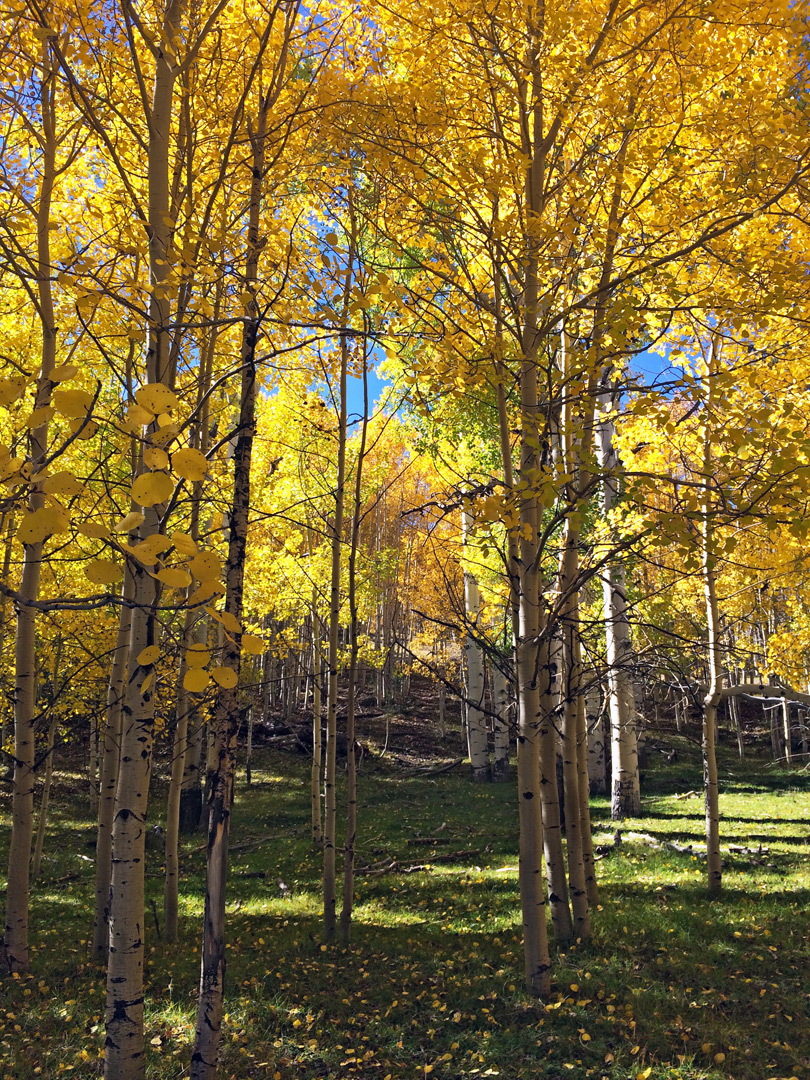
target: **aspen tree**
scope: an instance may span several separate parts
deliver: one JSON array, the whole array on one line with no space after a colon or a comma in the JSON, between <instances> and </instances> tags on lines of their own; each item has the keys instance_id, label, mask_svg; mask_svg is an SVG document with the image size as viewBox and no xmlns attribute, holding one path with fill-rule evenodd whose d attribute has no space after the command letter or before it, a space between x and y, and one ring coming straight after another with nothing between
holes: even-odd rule
<instances>
[{"instance_id":1,"label":"aspen tree","mask_svg":"<svg viewBox=\"0 0 810 1080\"><path fill-rule=\"evenodd\" d=\"M340 917L340 933L343 941L349 942L351 933L351 923L354 899L354 875L357 825L357 763L355 753L356 684L359 649L359 623L357 593L357 560L360 528L362 519L362 491L363 469L367 443L369 406L367 341L364 333L362 347L363 412L359 444L355 466L354 489L348 568L349 640L350 652L348 679L346 738L347 742L347 806L342 905ZM350 202L351 228L354 233L353 206Z\"/></svg>"},{"instance_id":2,"label":"aspen tree","mask_svg":"<svg viewBox=\"0 0 810 1080\"><path fill-rule=\"evenodd\" d=\"M242 634L245 571L251 498L251 468L256 424L257 376L257 349L262 320L258 298L260 254L267 240L261 234L261 217L267 162L268 119L286 83L290 47L300 6L278 3L270 12L254 69L259 79L259 101L254 130L248 122L251 178L248 211L247 244L243 300L245 309L240 350L241 383L238 425L233 454L233 493L230 505L225 607L221 625L227 632L215 680L219 685L214 716L216 757L208 800L208 835L200 983L195 1036L190 1069L191 1080L215 1080L220 1049L226 965L225 912L230 822L234 793L236 743L240 717L237 689L241 668L241 649L257 644ZM261 60L273 30L279 45L265 87Z\"/></svg>"},{"instance_id":3,"label":"aspen tree","mask_svg":"<svg viewBox=\"0 0 810 1080\"><path fill-rule=\"evenodd\" d=\"M29 875L34 823L36 677L36 602L39 595L45 535L41 535L36 515L45 513L45 496L34 488L29 498L16 535L24 545L23 565L16 616L14 715L14 765L12 787L12 819L3 950L6 962L12 971L26 971L29 961ZM41 130L30 128L42 154L36 211L36 256L33 262L37 314L41 333L41 347L33 416L48 417L53 387L51 376L56 364L57 325L54 308L51 248L51 205L57 173L56 85L50 35L43 40L37 64L41 72L39 94ZM49 425L47 417L32 428L29 441L29 458L32 476L44 465L48 451Z\"/></svg>"},{"instance_id":4,"label":"aspen tree","mask_svg":"<svg viewBox=\"0 0 810 1080\"><path fill-rule=\"evenodd\" d=\"M357 241L355 216L351 213L340 323L337 447L337 472L331 533L331 569L328 638L328 687L325 766L323 897L323 917L324 937L328 942L334 938L337 924L336 901L336 756L337 734L338 658L341 598L341 560L345 498L347 423L347 379L349 355L349 311Z\"/></svg>"}]
</instances>

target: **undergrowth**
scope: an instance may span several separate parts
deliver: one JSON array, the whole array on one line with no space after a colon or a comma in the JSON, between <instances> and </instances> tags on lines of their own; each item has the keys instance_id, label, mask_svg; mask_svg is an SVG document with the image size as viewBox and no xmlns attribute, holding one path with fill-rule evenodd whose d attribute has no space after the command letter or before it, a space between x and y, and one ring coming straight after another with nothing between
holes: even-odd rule
<instances>
[{"instance_id":1,"label":"undergrowth","mask_svg":"<svg viewBox=\"0 0 810 1080\"><path fill-rule=\"evenodd\" d=\"M764 1080L810 1076L810 919L810 777L761 765L724 761L721 803L725 871L723 896L710 901L704 889L702 800L699 771L695 748L683 742L676 765L660 765L644 779L643 817L623 824L623 843L598 862L602 902L594 913L594 941L555 952L553 998L543 1006L523 993L514 785L471 786L460 769L432 777L409 775L367 760L360 778L358 849L366 863L423 860L428 870L360 877L352 943L325 946L321 941L319 859L309 844L307 766L290 754L263 752L249 793L241 783L233 823L228 915L229 965L221 1076L237 1080L437 1077L610 1078L614 1080ZM103 1050L104 974L88 958L92 915L93 831L76 773L58 775L61 793L48 830L44 869L32 892L32 968L29 975L0 982L0 1078L99 1076ZM186 1074L193 1031L204 879L202 836L185 837L180 942L169 947L160 938L162 887L160 853L152 852L148 868L147 947L147 1077L166 1080ZM615 830L605 801L593 802L596 842L607 845ZM7 856L8 816L4 806L2 861ZM151 817L159 820L161 787L158 783ZM454 862L431 861L453 852L466 852ZM411 845L417 837L437 837L435 845ZM673 841L692 852L660 846ZM729 854L729 843L749 850Z\"/></svg>"}]
</instances>

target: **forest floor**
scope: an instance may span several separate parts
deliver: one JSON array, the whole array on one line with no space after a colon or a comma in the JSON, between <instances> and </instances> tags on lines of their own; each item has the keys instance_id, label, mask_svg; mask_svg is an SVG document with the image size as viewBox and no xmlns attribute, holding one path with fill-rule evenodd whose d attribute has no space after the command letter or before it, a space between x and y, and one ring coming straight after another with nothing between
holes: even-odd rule
<instances>
[{"instance_id":1,"label":"forest floor","mask_svg":"<svg viewBox=\"0 0 810 1080\"><path fill-rule=\"evenodd\" d=\"M443 744L427 738L418 702L414 714L361 720L366 753L359 778L359 857L386 872L359 877L351 945L321 944L320 861L310 844L307 758L269 747L258 751L251 789L240 782L233 822L228 914L229 962L222 1077L314 1080L491 1077L560 1080L607 1077L611 1080L764 1080L810 1076L810 775L721 753L724 892L716 901L707 897L699 846L704 832L697 745L677 736L661 738L679 751L673 765L654 753L643 783L643 817L622 823L623 843L598 862L601 892L592 941L554 952L554 997L544 1006L524 995L517 876L516 802L513 783L471 787L463 765L430 774L461 756L457 729ZM87 957L91 932L94 829L86 808L85 779L61 761L42 874L32 895L33 968L29 976L0 981L0 1079L99 1076L103 1049L104 976ZM161 942L161 853L152 850L148 866L147 979L147 1076L164 1080L187 1075L193 1031L204 879L203 837L184 838L181 940L174 946ZM593 803L596 843L608 844L615 834L605 799ZM157 769L151 821L160 821L165 793L165 766ZM0 858L6 863L9 800L4 800ZM696 846L692 853L657 845L665 842ZM389 720L388 753L379 759ZM758 850L733 854L728 844Z\"/></svg>"}]
</instances>

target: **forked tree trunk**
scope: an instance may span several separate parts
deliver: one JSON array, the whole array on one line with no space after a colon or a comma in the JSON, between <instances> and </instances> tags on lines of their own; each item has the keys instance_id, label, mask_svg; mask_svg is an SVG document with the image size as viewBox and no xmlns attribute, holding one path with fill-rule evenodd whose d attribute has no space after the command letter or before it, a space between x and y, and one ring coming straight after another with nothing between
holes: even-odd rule
<instances>
[{"instance_id":1,"label":"forked tree trunk","mask_svg":"<svg viewBox=\"0 0 810 1080\"><path fill-rule=\"evenodd\" d=\"M16 616L14 712L14 760L11 807L12 822L9 857L3 951L6 964L13 973L27 970L29 962L29 913L30 865L34 823L36 672L36 608L31 606L39 597L44 542L24 543L23 567ZM50 405L53 386L50 377L55 365L57 332L53 303L50 240L50 213L56 166L55 99L55 77L50 48L46 40L41 48L41 66L45 73L40 85L42 172L36 216L37 251L36 277L41 335L40 367L34 406L35 412ZM49 428L47 420L32 430L30 437L30 469L34 476L46 458ZM45 507L45 496L35 492L28 499L28 511L32 513Z\"/></svg>"}]
</instances>

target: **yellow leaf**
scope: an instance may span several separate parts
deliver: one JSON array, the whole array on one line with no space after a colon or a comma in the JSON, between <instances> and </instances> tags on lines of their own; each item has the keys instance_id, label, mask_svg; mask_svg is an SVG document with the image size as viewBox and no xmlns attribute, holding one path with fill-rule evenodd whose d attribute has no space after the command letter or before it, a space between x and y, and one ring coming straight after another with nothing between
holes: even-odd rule
<instances>
[{"instance_id":1,"label":"yellow leaf","mask_svg":"<svg viewBox=\"0 0 810 1080\"><path fill-rule=\"evenodd\" d=\"M53 402L58 412L62 415L69 418L84 417L91 408L93 403L93 397L88 391L78 388L54 391Z\"/></svg>"},{"instance_id":2,"label":"yellow leaf","mask_svg":"<svg viewBox=\"0 0 810 1080\"><path fill-rule=\"evenodd\" d=\"M178 425L172 422L167 424L162 424L160 430L153 432L151 438L154 443L163 443L167 444L179 433L179 429Z\"/></svg>"},{"instance_id":3,"label":"yellow leaf","mask_svg":"<svg viewBox=\"0 0 810 1080\"><path fill-rule=\"evenodd\" d=\"M203 668L190 668L186 672L184 676L183 683L184 688L190 692L201 693L208 687L210 680L208 672Z\"/></svg>"},{"instance_id":4,"label":"yellow leaf","mask_svg":"<svg viewBox=\"0 0 810 1080\"><path fill-rule=\"evenodd\" d=\"M153 421L154 417L152 412L138 404L131 404L128 410L126 419L128 427L138 430Z\"/></svg>"},{"instance_id":5,"label":"yellow leaf","mask_svg":"<svg viewBox=\"0 0 810 1080\"><path fill-rule=\"evenodd\" d=\"M172 543L164 534L154 534L134 546L122 544L123 548L136 558L143 566L150 567L156 564L158 555Z\"/></svg>"},{"instance_id":6,"label":"yellow leaf","mask_svg":"<svg viewBox=\"0 0 810 1080\"><path fill-rule=\"evenodd\" d=\"M175 393L159 381L144 386L135 391L135 399L137 403L155 415L166 412L179 406L179 402Z\"/></svg>"},{"instance_id":7,"label":"yellow leaf","mask_svg":"<svg viewBox=\"0 0 810 1080\"><path fill-rule=\"evenodd\" d=\"M79 534L92 539L100 539L107 538L110 533L109 529L101 523L95 522L83 522L76 525L76 529Z\"/></svg>"},{"instance_id":8,"label":"yellow leaf","mask_svg":"<svg viewBox=\"0 0 810 1080\"><path fill-rule=\"evenodd\" d=\"M48 537L54 534L67 532L68 526L67 518L61 510L54 508L43 508L24 514L17 529L16 536L23 544L35 544L43 541Z\"/></svg>"},{"instance_id":9,"label":"yellow leaf","mask_svg":"<svg viewBox=\"0 0 810 1080\"><path fill-rule=\"evenodd\" d=\"M216 579L210 579L201 583L188 599L188 603L193 606L204 602L207 600L223 595L225 591L224 585Z\"/></svg>"},{"instance_id":10,"label":"yellow leaf","mask_svg":"<svg viewBox=\"0 0 810 1080\"><path fill-rule=\"evenodd\" d=\"M725 1061L726 1055L721 1052L714 1055L714 1060L717 1064L721 1064Z\"/></svg>"},{"instance_id":11,"label":"yellow leaf","mask_svg":"<svg viewBox=\"0 0 810 1080\"><path fill-rule=\"evenodd\" d=\"M197 546L192 537L188 534L180 532L174 532L172 535L172 543L179 554L187 556L193 556L197 554Z\"/></svg>"},{"instance_id":12,"label":"yellow leaf","mask_svg":"<svg viewBox=\"0 0 810 1080\"><path fill-rule=\"evenodd\" d=\"M137 477L131 489L131 495L134 501L140 505L150 507L168 500L174 491L174 485L170 477L166 472L146 472Z\"/></svg>"},{"instance_id":13,"label":"yellow leaf","mask_svg":"<svg viewBox=\"0 0 810 1080\"><path fill-rule=\"evenodd\" d=\"M123 570L121 566L110 560L96 559L87 564L84 569L85 576L94 584L99 585L107 585L112 584L121 578Z\"/></svg>"},{"instance_id":14,"label":"yellow leaf","mask_svg":"<svg viewBox=\"0 0 810 1080\"><path fill-rule=\"evenodd\" d=\"M707 1043L702 1044L701 1049L704 1054L708 1054L712 1048L712 1044L709 1042L705 1042Z\"/></svg>"},{"instance_id":15,"label":"yellow leaf","mask_svg":"<svg viewBox=\"0 0 810 1080\"><path fill-rule=\"evenodd\" d=\"M140 666L148 666L156 663L160 655L160 647L157 645L150 645L141 650L137 657L137 661Z\"/></svg>"},{"instance_id":16,"label":"yellow leaf","mask_svg":"<svg viewBox=\"0 0 810 1080\"><path fill-rule=\"evenodd\" d=\"M69 497L80 495L85 491L84 485L70 472L65 470L44 478L39 483L40 488L45 494L62 495Z\"/></svg>"},{"instance_id":17,"label":"yellow leaf","mask_svg":"<svg viewBox=\"0 0 810 1080\"><path fill-rule=\"evenodd\" d=\"M29 429L34 430L51 419L55 414L55 409L50 406L45 406L32 411L26 421L26 425Z\"/></svg>"},{"instance_id":18,"label":"yellow leaf","mask_svg":"<svg viewBox=\"0 0 810 1080\"><path fill-rule=\"evenodd\" d=\"M188 668L198 668L205 667L209 661L211 656L210 651L206 645L199 643L190 645L186 653L186 664Z\"/></svg>"},{"instance_id":19,"label":"yellow leaf","mask_svg":"<svg viewBox=\"0 0 810 1080\"><path fill-rule=\"evenodd\" d=\"M169 464L169 458L167 453L162 449L155 447L148 447L144 452L144 463L151 469L166 469Z\"/></svg>"},{"instance_id":20,"label":"yellow leaf","mask_svg":"<svg viewBox=\"0 0 810 1080\"><path fill-rule=\"evenodd\" d=\"M123 517L113 528L113 532L127 532L137 528L144 522L145 517L141 512L133 511Z\"/></svg>"},{"instance_id":21,"label":"yellow leaf","mask_svg":"<svg viewBox=\"0 0 810 1080\"><path fill-rule=\"evenodd\" d=\"M78 366L73 364L65 364L53 368L49 377L52 382L57 383L71 380L78 374L79 370Z\"/></svg>"},{"instance_id":22,"label":"yellow leaf","mask_svg":"<svg viewBox=\"0 0 810 1080\"><path fill-rule=\"evenodd\" d=\"M188 568L195 577L200 581L206 581L219 577L221 570L221 561L218 555L212 551L202 551L197 554L188 565Z\"/></svg>"},{"instance_id":23,"label":"yellow leaf","mask_svg":"<svg viewBox=\"0 0 810 1080\"><path fill-rule=\"evenodd\" d=\"M242 635L241 644L242 648L247 655L261 655L264 650L264 642L262 638L258 636L249 634Z\"/></svg>"},{"instance_id":24,"label":"yellow leaf","mask_svg":"<svg viewBox=\"0 0 810 1080\"><path fill-rule=\"evenodd\" d=\"M191 576L186 570L178 568L164 568L157 572L154 576L160 581L167 586L174 589L180 589L188 587L192 580Z\"/></svg>"},{"instance_id":25,"label":"yellow leaf","mask_svg":"<svg viewBox=\"0 0 810 1080\"><path fill-rule=\"evenodd\" d=\"M238 684L238 676L235 670L226 666L219 666L211 669L211 676L220 687L227 689L232 689Z\"/></svg>"},{"instance_id":26,"label":"yellow leaf","mask_svg":"<svg viewBox=\"0 0 810 1080\"><path fill-rule=\"evenodd\" d=\"M172 456L172 470L184 478L195 482L204 480L208 467L208 463L203 452L193 448L184 448L174 452Z\"/></svg>"},{"instance_id":27,"label":"yellow leaf","mask_svg":"<svg viewBox=\"0 0 810 1080\"><path fill-rule=\"evenodd\" d=\"M646 1069L642 1070L636 1074L636 1080L648 1080L649 1076L650 1076L653 1068L649 1065Z\"/></svg>"},{"instance_id":28,"label":"yellow leaf","mask_svg":"<svg viewBox=\"0 0 810 1080\"><path fill-rule=\"evenodd\" d=\"M219 620L228 632L233 633L241 633L242 628L240 622L231 612L224 611L218 614Z\"/></svg>"},{"instance_id":29,"label":"yellow leaf","mask_svg":"<svg viewBox=\"0 0 810 1080\"><path fill-rule=\"evenodd\" d=\"M83 441L88 440L94 436L98 429L98 424L94 421L90 420L86 422L84 418L75 418L70 421L69 425L70 431L74 434L78 434L78 440Z\"/></svg>"},{"instance_id":30,"label":"yellow leaf","mask_svg":"<svg viewBox=\"0 0 810 1080\"><path fill-rule=\"evenodd\" d=\"M23 376L16 376L0 380L0 406L9 406L21 397L25 390L28 384L28 380Z\"/></svg>"},{"instance_id":31,"label":"yellow leaf","mask_svg":"<svg viewBox=\"0 0 810 1080\"><path fill-rule=\"evenodd\" d=\"M154 676L154 671L151 671L146 677L140 687L140 693L143 697L152 683Z\"/></svg>"}]
</instances>

